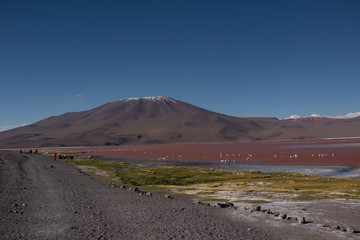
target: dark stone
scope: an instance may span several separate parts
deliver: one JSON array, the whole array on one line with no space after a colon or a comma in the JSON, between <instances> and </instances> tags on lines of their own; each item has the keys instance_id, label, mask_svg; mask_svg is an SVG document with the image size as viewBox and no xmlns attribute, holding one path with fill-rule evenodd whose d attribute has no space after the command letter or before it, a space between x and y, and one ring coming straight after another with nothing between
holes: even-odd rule
<instances>
[{"instance_id":1,"label":"dark stone","mask_svg":"<svg viewBox=\"0 0 360 240\"><path fill-rule=\"evenodd\" d=\"M280 217L282 219L286 219L287 218L287 214L281 214Z\"/></svg>"},{"instance_id":2,"label":"dark stone","mask_svg":"<svg viewBox=\"0 0 360 240\"><path fill-rule=\"evenodd\" d=\"M226 205L228 205L228 207L234 207L234 204L231 202L225 202Z\"/></svg>"},{"instance_id":3,"label":"dark stone","mask_svg":"<svg viewBox=\"0 0 360 240\"><path fill-rule=\"evenodd\" d=\"M227 202L223 203L218 203L218 206L221 208L227 208L234 207L234 204L230 202Z\"/></svg>"},{"instance_id":4,"label":"dark stone","mask_svg":"<svg viewBox=\"0 0 360 240\"><path fill-rule=\"evenodd\" d=\"M253 211L261 211L261 206L257 205L252 205L251 207L250 205L250 210Z\"/></svg>"},{"instance_id":5,"label":"dark stone","mask_svg":"<svg viewBox=\"0 0 360 240\"><path fill-rule=\"evenodd\" d=\"M218 207L222 208L226 208L229 206L227 204L221 203L216 204L218 205Z\"/></svg>"}]
</instances>

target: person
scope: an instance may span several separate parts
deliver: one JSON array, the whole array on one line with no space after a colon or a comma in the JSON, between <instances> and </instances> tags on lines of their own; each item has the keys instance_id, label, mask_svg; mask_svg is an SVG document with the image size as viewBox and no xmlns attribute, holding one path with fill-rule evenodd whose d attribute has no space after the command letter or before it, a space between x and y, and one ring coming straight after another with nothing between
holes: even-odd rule
<instances>
[{"instance_id":1,"label":"person","mask_svg":"<svg viewBox=\"0 0 360 240\"><path fill-rule=\"evenodd\" d=\"M54 153L54 160L56 160L57 155L58 154Z\"/></svg>"}]
</instances>

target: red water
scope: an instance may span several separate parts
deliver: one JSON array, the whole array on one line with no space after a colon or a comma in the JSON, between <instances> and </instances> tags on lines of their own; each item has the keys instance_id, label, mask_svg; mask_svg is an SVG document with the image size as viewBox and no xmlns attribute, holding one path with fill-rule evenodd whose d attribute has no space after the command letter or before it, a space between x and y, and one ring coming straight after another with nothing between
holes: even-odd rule
<instances>
[{"instance_id":1,"label":"red water","mask_svg":"<svg viewBox=\"0 0 360 240\"><path fill-rule=\"evenodd\" d=\"M54 151L89 151L88 155L99 155L111 158L124 159L146 160L167 161L192 161L197 162L201 161L208 162L230 162L243 163L257 165L299 166L360 166L360 138L352 139L338 139L316 140L288 141L273 141L251 142L229 143L188 144L156 145L116 146L75 147L55 148L44 148L41 150Z\"/></svg>"}]
</instances>

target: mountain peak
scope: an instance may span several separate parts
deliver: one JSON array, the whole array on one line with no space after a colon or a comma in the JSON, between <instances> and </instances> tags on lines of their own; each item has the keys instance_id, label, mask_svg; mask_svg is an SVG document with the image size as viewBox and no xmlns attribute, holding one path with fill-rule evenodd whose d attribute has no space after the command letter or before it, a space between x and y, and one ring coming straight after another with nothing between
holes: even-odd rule
<instances>
[{"instance_id":1,"label":"mountain peak","mask_svg":"<svg viewBox=\"0 0 360 240\"><path fill-rule=\"evenodd\" d=\"M120 101L126 102L142 100L154 102L164 102L169 101L175 103L177 103L175 102L177 101L172 98L165 96L154 96L150 97L146 97L134 98L121 99Z\"/></svg>"}]
</instances>

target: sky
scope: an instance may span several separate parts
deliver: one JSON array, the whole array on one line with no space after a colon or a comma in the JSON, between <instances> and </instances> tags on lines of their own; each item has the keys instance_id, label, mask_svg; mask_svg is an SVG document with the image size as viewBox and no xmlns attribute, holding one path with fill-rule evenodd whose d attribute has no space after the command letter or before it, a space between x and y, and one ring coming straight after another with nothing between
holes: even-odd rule
<instances>
[{"instance_id":1,"label":"sky","mask_svg":"<svg viewBox=\"0 0 360 240\"><path fill-rule=\"evenodd\" d=\"M166 0L162 1L80 0L0 0L0 130L31 124L40 120L65 113L88 110L109 102L127 98L157 96L168 96L213 111L239 117L265 116L280 118L314 116L357 116L360 111L360 0L276 0L220 1Z\"/></svg>"}]
</instances>

